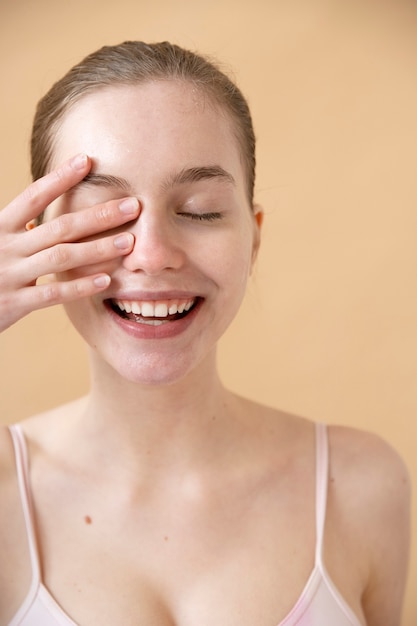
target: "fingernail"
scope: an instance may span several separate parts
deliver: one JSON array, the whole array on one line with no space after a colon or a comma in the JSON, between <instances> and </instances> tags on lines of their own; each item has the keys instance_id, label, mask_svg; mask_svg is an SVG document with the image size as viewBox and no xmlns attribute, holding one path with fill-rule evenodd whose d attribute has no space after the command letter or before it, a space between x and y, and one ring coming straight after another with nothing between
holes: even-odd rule
<instances>
[{"instance_id":1,"label":"fingernail","mask_svg":"<svg viewBox=\"0 0 417 626\"><path fill-rule=\"evenodd\" d=\"M127 214L134 214L136 213L139 206L139 203L137 199L138 198L132 197L125 199L119 204L119 208L122 213Z\"/></svg>"},{"instance_id":2,"label":"fingernail","mask_svg":"<svg viewBox=\"0 0 417 626\"><path fill-rule=\"evenodd\" d=\"M121 249L127 249L131 247L133 242L133 235L129 233L128 233L117 236L114 240L114 244L116 248Z\"/></svg>"},{"instance_id":3,"label":"fingernail","mask_svg":"<svg viewBox=\"0 0 417 626\"><path fill-rule=\"evenodd\" d=\"M110 276L106 275L103 275L95 277L93 281L95 286L99 288L103 288L108 286L110 284L111 280Z\"/></svg>"},{"instance_id":4,"label":"fingernail","mask_svg":"<svg viewBox=\"0 0 417 626\"><path fill-rule=\"evenodd\" d=\"M71 161L71 166L75 169L84 169L87 163L88 158L86 154L82 153L74 157Z\"/></svg>"},{"instance_id":5,"label":"fingernail","mask_svg":"<svg viewBox=\"0 0 417 626\"><path fill-rule=\"evenodd\" d=\"M25 227L26 231L32 230L32 229L36 228L37 224L37 219L35 218L26 223Z\"/></svg>"}]
</instances>

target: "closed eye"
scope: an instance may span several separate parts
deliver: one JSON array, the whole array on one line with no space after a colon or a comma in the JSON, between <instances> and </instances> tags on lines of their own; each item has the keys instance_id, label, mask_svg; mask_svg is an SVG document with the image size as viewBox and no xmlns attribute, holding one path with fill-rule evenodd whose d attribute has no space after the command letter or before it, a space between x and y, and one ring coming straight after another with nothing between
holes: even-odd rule
<instances>
[{"instance_id":1,"label":"closed eye","mask_svg":"<svg viewBox=\"0 0 417 626\"><path fill-rule=\"evenodd\" d=\"M213 221L222 219L223 215L219 212L197 213L185 212L181 212L177 214L190 220L201 221Z\"/></svg>"}]
</instances>

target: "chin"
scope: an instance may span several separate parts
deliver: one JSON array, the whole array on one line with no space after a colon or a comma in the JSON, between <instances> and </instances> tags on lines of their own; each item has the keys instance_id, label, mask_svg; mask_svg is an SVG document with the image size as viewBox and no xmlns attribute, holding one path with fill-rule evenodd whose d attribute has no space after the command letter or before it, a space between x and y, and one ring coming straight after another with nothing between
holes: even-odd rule
<instances>
[{"instance_id":1,"label":"chin","mask_svg":"<svg viewBox=\"0 0 417 626\"><path fill-rule=\"evenodd\" d=\"M162 355L159 353L143 353L128 356L126 354L119 360L115 358L105 359L101 356L96 354L92 356L93 371L98 373L104 369L107 370L107 376L115 375L124 381L146 387L166 386L173 385L185 380L193 373L200 369L197 359L193 359L189 352L185 353ZM105 363L103 368L103 359Z\"/></svg>"}]
</instances>

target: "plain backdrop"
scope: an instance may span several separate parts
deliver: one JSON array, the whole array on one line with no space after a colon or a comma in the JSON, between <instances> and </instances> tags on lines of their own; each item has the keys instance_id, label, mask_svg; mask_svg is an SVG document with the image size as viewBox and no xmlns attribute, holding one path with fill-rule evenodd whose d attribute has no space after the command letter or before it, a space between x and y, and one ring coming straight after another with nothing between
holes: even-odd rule
<instances>
[{"instance_id":1,"label":"plain backdrop","mask_svg":"<svg viewBox=\"0 0 417 626\"><path fill-rule=\"evenodd\" d=\"M417 9L416 2L372 0L150 0L0 0L0 78L1 82L0 203L2 207L29 182L28 140L35 104L51 84L82 57L98 47L128 39L169 40L217 57L226 65L250 101L258 140L258 175L255 199L263 205L266 213L261 254L241 313L221 344L219 363L224 380L234 391L315 420L346 424L373 431L390 441L404 458L416 483L417 475L417 209ZM88 388L88 371L84 347L60 308L35 313L0 336L0 419L6 424L84 393ZM417 545L414 541L403 626L417 625Z\"/></svg>"}]
</instances>

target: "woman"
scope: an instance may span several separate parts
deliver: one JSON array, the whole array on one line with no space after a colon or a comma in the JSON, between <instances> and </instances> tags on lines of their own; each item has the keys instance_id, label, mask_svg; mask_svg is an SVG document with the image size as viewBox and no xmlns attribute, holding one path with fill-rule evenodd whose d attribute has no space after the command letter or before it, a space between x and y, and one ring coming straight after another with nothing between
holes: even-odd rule
<instances>
[{"instance_id":1,"label":"woman","mask_svg":"<svg viewBox=\"0 0 417 626\"><path fill-rule=\"evenodd\" d=\"M253 129L247 105L238 88L209 61L167 43L150 45L129 42L92 53L55 85L38 105L32 137L32 169L35 182L0 213L0 318L3 329L34 309L63 302L70 319L90 348L91 390L87 397L26 420L1 432L1 499L0 541L4 564L0 573L0 624L188 626L235 625L399 626L407 560L409 491L407 472L395 452L374 436L339 427L325 427L237 397L222 386L216 370L216 344L239 308L258 250L263 212L253 201L255 159ZM52 274L53 278L37 284L38 277Z\"/></svg>"}]
</instances>

